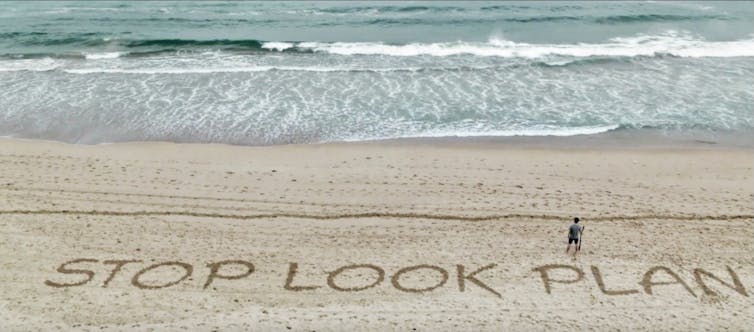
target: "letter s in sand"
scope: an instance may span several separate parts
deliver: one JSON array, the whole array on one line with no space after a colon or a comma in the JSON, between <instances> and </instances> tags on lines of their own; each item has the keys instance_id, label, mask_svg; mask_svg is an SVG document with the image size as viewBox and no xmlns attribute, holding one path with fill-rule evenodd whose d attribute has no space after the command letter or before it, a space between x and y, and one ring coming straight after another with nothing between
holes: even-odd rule
<instances>
[{"instance_id":1,"label":"letter s in sand","mask_svg":"<svg viewBox=\"0 0 754 332\"><path fill-rule=\"evenodd\" d=\"M57 288L70 287L75 286L79 286L87 283L93 279L95 272L90 270L78 269L70 269L66 266L70 264L83 263L96 263L99 261L95 259L83 259L75 259L64 263L59 266L56 271L63 274L79 274L86 275L87 278L78 282L70 283L58 283L53 281L47 280L45 282L46 285Z\"/></svg>"}]
</instances>

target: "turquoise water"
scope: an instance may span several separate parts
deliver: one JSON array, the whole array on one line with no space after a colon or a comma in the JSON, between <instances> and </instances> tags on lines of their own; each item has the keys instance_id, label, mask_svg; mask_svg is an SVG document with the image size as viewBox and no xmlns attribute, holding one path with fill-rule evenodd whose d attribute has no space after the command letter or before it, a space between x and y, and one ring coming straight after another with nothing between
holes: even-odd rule
<instances>
[{"instance_id":1,"label":"turquoise water","mask_svg":"<svg viewBox=\"0 0 754 332\"><path fill-rule=\"evenodd\" d=\"M0 2L0 135L90 143L138 140L159 140L253 144L299 143L405 137L547 135L594 134L614 130L653 128L669 133L702 132L709 134L754 131L754 5L750 2L297 2L42 2Z\"/></svg>"}]
</instances>

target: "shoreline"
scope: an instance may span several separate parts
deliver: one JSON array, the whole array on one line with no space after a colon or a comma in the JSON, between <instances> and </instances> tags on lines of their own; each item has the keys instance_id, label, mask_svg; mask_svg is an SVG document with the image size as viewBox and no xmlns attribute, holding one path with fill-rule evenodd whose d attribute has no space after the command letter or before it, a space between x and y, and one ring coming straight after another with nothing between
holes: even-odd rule
<instances>
[{"instance_id":1,"label":"shoreline","mask_svg":"<svg viewBox=\"0 0 754 332\"><path fill-rule=\"evenodd\" d=\"M471 147L496 146L511 148L569 149L717 149L715 148L754 150L754 132L723 132L713 133L701 131L677 132L671 133L656 129L641 129L637 130L617 130L593 134L583 134L564 136L456 136L382 138L363 140L348 140L320 142L255 145L215 142L173 141L119 141L88 144L49 139L8 136L0 136L0 140L34 141L86 146L129 144L166 144L189 145L210 145L252 147L307 146L350 145L365 144L363 145L408 146L414 145L423 146L448 146Z\"/></svg>"}]
</instances>

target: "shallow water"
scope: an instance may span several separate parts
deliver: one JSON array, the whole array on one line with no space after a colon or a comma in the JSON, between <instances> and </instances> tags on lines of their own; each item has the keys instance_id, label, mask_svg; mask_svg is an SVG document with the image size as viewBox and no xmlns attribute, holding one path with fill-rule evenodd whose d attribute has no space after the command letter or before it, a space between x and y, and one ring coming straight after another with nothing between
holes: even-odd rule
<instances>
[{"instance_id":1,"label":"shallow water","mask_svg":"<svg viewBox=\"0 0 754 332\"><path fill-rule=\"evenodd\" d=\"M138 140L161 140L247 144L279 144L408 137L547 135L595 134L613 130L649 128L671 134L694 132L715 138L716 133L752 133L754 122L754 6L743 2L721 3L644 2L638 3L564 2L535 3L355 2L79 2L2 2L0 8L0 135L90 143Z\"/></svg>"}]
</instances>

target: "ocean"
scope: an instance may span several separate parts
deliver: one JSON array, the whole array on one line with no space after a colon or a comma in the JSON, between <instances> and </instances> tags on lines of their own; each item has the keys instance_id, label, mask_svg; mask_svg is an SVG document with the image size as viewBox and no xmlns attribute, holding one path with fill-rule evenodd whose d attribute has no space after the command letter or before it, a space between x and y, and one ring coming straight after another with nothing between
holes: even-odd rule
<instances>
[{"instance_id":1,"label":"ocean","mask_svg":"<svg viewBox=\"0 0 754 332\"><path fill-rule=\"evenodd\" d=\"M748 2L253 2L183 1L177 2L117 1L31 2L0 2L0 135L88 144L129 141L208 142L253 145L368 140L409 137L590 135L613 131L658 130L668 135L700 132L707 137L731 133L754 133L754 4Z\"/></svg>"}]
</instances>

